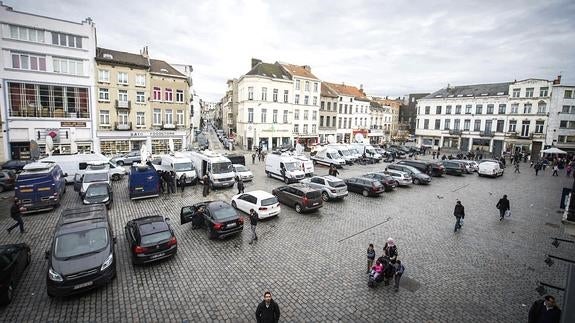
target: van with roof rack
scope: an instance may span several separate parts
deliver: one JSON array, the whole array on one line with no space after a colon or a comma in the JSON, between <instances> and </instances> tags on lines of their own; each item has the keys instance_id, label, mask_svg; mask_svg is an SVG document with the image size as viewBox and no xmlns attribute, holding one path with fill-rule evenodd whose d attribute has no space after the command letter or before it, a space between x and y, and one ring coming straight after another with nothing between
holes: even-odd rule
<instances>
[{"instance_id":1,"label":"van with roof rack","mask_svg":"<svg viewBox=\"0 0 575 323\"><path fill-rule=\"evenodd\" d=\"M63 178L66 176L58 165L54 163L35 162L27 165L23 168L23 172L19 174L16 180L14 191L15 191L15 202L21 213L27 213L38 212L57 208L60 204L62 196L66 191L65 179Z\"/></svg>"}]
</instances>

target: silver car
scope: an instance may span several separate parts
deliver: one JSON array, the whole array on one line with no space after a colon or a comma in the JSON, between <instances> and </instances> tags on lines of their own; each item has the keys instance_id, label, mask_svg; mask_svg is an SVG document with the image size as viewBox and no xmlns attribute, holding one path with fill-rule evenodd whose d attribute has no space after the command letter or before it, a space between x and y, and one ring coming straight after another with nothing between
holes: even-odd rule
<instances>
[{"instance_id":1,"label":"silver car","mask_svg":"<svg viewBox=\"0 0 575 323\"><path fill-rule=\"evenodd\" d=\"M141 162L141 158L140 151L133 151L121 156L115 157L110 160L111 162L120 166L127 165L135 163L133 162L139 163Z\"/></svg>"},{"instance_id":2,"label":"silver car","mask_svg":"<svg viewBox=\"0 0 575 323\"><path fill-rule=\"evenodd\" d=\"M315 176L301 180L300 183L312 188L320 190L322 197L323 201L326 201L336 199L342 199L349 194L348 193L347 186L344 181L336 177L335 176L324 176Z\"/></svg>"},{"instance_id":3,"label":"silver car","mask_svg":"<svg viewBox=\"0 0 575 323\"><path fill-rule=\"evenodd\" d=\"M413 183L413 179L412 178L408 173L388 168L388 170L384 172L394 178L397 182L399 186L408 186L412 184Z\"/></svg>"}]
</instances>

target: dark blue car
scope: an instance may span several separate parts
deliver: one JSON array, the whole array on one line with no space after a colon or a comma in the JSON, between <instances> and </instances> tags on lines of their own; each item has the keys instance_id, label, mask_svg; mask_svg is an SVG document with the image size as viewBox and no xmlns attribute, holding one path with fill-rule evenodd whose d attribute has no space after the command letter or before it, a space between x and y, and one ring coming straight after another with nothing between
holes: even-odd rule
<instances>
[{"instance_id":1,"label":"dark blue car","mask_svg":"<svg viewBox=\"0 0 575 323\"><path fill-rule=\"evenodd\" d=\"M130 169L129 182L129 197L132 199L139 199L159 196L160 190L160 179L157 172L151 163L149 164L140 164L132 165Z\"/></svg>"},{"instance_id":2,"label":"dark blue car","mask_svg":"<svg viewBox=\"0 0 575 323\"><path fill-rule=\"evenodd\" d=\"M62 196L66 191L65 182L65 175L57 164L53 163L37 163L27 164L17 178L15 185L15 203L22 213L38 212L57 208L60 204Z\"/></svg>"}]
</instances>

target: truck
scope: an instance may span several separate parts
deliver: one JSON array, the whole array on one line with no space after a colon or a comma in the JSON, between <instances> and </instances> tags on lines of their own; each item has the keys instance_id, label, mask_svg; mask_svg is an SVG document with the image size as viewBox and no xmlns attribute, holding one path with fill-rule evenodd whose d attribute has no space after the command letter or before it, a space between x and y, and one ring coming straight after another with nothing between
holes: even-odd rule
<instances>
[{"instance_id":1,"label":"truck","mask_svg":"<svg viewBox=\"0 0 575 323\"><path fill-rule=\"evenodd\" d=\"M195 167L199 179L203 183L205 174L206 176L207 174L210 188L219 188L232 187L235 182L235 174L230 160L221 154L208 150L204 150L202 151L194 151L182 152L182 154L190 158Z\"/></svg>"},{"instance_id":2,"label":"truck","mask_svg":"<svg viewBox=\"0 0 575 323\"><path fill-rule=\"evenodd\" d=\"M28 213L37 212L54 209L60 205L62 196L66 192L65 177L60 167L56 163L39 162L35 162L24 166L22 173L18 175L14 188L15 194L14 200L21 213Z\"/></svg>"},{"instance_id":3,"label":"truck","mask_svg":"<svg viewBox=\"0 0 575 323\"><path fill-rule=\"evenodd\" d=\"M156 169L160 169L166 171L174 171L176 174L176 178L180 179L182 175L186 175L186 184L197 185L198 179L196 169L190 158L180 153L177 152L172 154L158 156L160 160L160 167L156 167Z\"/></svg>"},{"instance_id":4,"label":"truck","mask_svg":"<svg viewBox=\"0 0 575 323\"><path fill-rule=\"evenodd\" d=\"M56 155L54 155L40 159L39 162L52 163L58 164L64 173L69 175L64 177L67 184L74 183L74 175L77 174L83 175L86 170L88 169L90 164L99 163L104 163L108 164L108 170L111 179L115 181L119 180L125 176L127 172L123 167L119 166L112 162L105 156L97 153L91 153L87 154Z\"/></svg>"}]
</instances>

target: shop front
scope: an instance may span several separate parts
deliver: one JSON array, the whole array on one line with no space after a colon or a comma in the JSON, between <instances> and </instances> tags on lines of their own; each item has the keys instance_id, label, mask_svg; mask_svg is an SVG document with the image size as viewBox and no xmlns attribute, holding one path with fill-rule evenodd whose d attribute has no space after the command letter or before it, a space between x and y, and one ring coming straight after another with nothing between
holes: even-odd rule
<instances>
[{"instance_id":1,"label":"shop front","mask_svg":"<svg viewBox=\"0 0 575 323\"><path fill-rule=\"evenodd\" d=\"M100 153L107 156L113 156L127 153L134 150L139 150L144 144L151 150L152 154L164 154L169 152L169 142L172 138L175 152L181 150L186 140L186 135L185 131L169 131L155 130L143 131L128 131L124 132L116 131L102 131L98 132L97 136L100 142Z\"/></svg>"}]
</instances>

